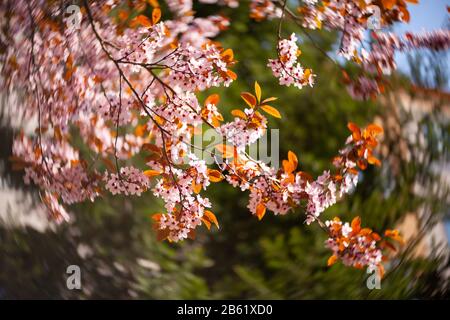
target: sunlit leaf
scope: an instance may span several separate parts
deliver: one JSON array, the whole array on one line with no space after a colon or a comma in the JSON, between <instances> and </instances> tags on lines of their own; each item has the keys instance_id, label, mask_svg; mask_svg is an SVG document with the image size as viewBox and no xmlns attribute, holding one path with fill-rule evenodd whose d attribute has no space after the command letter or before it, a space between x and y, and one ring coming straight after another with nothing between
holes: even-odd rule
<instances>
[{"instance_id":1,"label":"sunlit leaf","mask_svg":"<svg viewBox=\"0 0 450 320\"><path fill-rule=\"evenodd\" d=\"M354 218L351 223L352 232L355 234L359 233L361 229L361 220L359 216L358 216Z\"/></svg>"},{"instance_id":2,"label":"sunlit leaf","mask_svg":"<svg viewBox=\"0 0 450 320\"><path fill-rule=\"evenodd\" d=\"M152 218L152 220L159 222L162 216L162 213L157 213L153 214L151 218Z\"/></svg>"},{"instance_id":3,"label":"sunlit leaf","mask_svg":"<svg viewBox=\"0 0 450 320\"><path fill-rule=\"evenodd\" d=\"M333 255L329 257L327 261L327 266L329 267L336 263L337 259L337 256L335 255Z\"/></svg>"},{"instance_id":4,"label":"sunlit leaf","mask_svg":"<svg viewBox=\"0 0 450 320\"><path fill-rule=\"evenodd\" d=\"M350 131L352 132L352 136L354 141L359 141L361 138L361 131L359 127L355 124L351 122L349 122L347 126Z\"/></svg>"},{"instance_id":5,"label":"sunlit leaf","mask_svg":"<svg viewBox=\"0 0 450 320\"><path fill-rule=\"evenodd\" d=\"M231 70L227 70L226 73L230 79L231 78L232 80L236 80L237 78L237 77L236 73Z\"/></svg>"},{"instance_id":6,"label":"sunlit leaf","mask_svg":"<svg viewBox=\"0 0 450 320\"><path fill-rule=\"evenodd\" d=\"M267 105L261 105L260 108L264 111L270 115L271 115L276 118L281 118L281 115L277 109L271 106Z\"/></svg>"},{"instance_id":7,"label":"sunlit leaf","mask_svg":"<svg viewBox=\"0 0 450 320\"><path fill-rule=\"evenodd\" d=\"M367 160L369 164L375 165L377 166L381 166L381 161L375 157L373 156L369 156Z\"/></svg>"},{"instance_id":8,"label":"sunlit leaf","mask_svg":"<svg viewBox=\"0 0 450 320\"><path fill-rule=\"evenodd\" d=\"M155 170L145 170L144 172L144 176L145 175L148 177L152 177L157 176L161 174L161 171Z\"/></svg>"},{"instance_id":9,"label":"sunlit leaf","mask_svg":"<svg viewBox=\"0 0 450 320\"><path fill-rule=\"evenodd\" d=\"M138 15L140 16L135 17L131 23L134 25L141 25L145 27L150 27L153 25L152 22L147 16L143 15Z\"/></svg>"},{"instance_id":10,"label":"sunlit leaf","mask_svg":"<svg viewBox=\"0 0 450 320\"><path fill-rule=\"evenodd\" d=\"M209 104L215 105L219 105L218 104L220 100L220 96L217 94L212 94L208 96L205 101L204 104L206 107Z\"/></svg>"},{"instance_id":11,"label":"sunlit leaf","mask_svg":"<svg viewBox=\"0 0 450 320\"><path fill-rule=\"evenodd\" d=\"M211 226L211 222L208 220L204 218L201 218L201 221L204 223L208 230L210 230Z\"/></svg>"},{"instance_id":12,"label":"sunlit leaf","mask_svg":"<svg viewBox=\"0 0 450 320\"><path fill-rule=\"evenodd\" d=\"M270 97L265 99L261 102L264 104L268 102L274 101L278 99L275 97Z\"/></svg>"},{"instance_id":13,"label":"sunlit leaf","mask_svg":"<svg viewBox=\"0 0 450 320\"><path fill-rule=\"evenodd\" d=\"M287 160L283 160L282 162L283 170L288 174L292 173L295 169L293 163L291 163L291 162Z\"/></svg>"},{"instance_id":14,"label":"sunlit leaf","mask_svg":"<svg viewBox=\"0 0 450 320\"><path fill-rule=\"evenodd\" d=\"M298 163L298 159L295 153L291 151L288 151L288 158L289 162L293 165L295 171L296 167L297 169Z\"/></svg>"},{"instance_id":15,"label":"sunlit leaf","mask_svg":"<svg viewBox=\"0 0 450 320\"><path fill-rule=\"evenodd\" d=\"M161 149L161 148L153 144L146 143L142 145L142 149L145 150L157 153L160 153Z\"/></svg>"},{"instance_id":16,"label":"sunlit leaf","mask_svg":"<svg viewBox=\"0 0 450 320\"><path fill-rule=\"evenodd\" d=\"M161 18L161 10L158 6L157 8L154 8L152 12L152 19L153 25L157 24Z\"/></svg>"},{"instance_id":17,"label":"sunlit leaf","mask_svg":"<svg viewBox=\"0 0 450 320\"><path fill-rule=\"evenodd\" d=\"M241 118L245 120L247 119L247 115L241 110L237 109L235 109L231 111L231 113L233 116Z\"/></svg>"},{"instance_id":18,"label":"sunlit leaf","mask_svg":"<svg viewBox=\"0 0 450 320\"><path fill-rule=\"evenodd\" d=\"M394 240L400 243L400 244L404 244L404 240L400 235L400 234L398 230L394 230L388 229L385 232L385 236L389 237Z\"/></svg>"},{"instance_id":19,"label":"sunlit leaf","mask_svg":"<svg viewBox=\"0 0 450 320\"><path fill-rule=\"evenodd\" d=\"M197 184L194 178L192 181L192 187L193 191L197 194L200 193L201 189L202 189L202 185L201 183Z\"/></svg>"},{"instance_id":20,"label":"sunlit leaf","mask_svg":"<svg viewBox=\"0 0 450 320\"><path fill-rule=\"evenodd\" d=\"M256 208L256 214L259 220L261 220L264 216L266 212L266 207L264 203L259 203Z\"/></svg>"},{"instance_id":21,"label":"sunlit leaf","mask_svg":"<svg viewBox=\"0 0 450 320\"><path fill-rule=\"evenodd\" d=\"M255 86L255 92L257 99L258 103L260 103L261 99L261 88L259 84L255 80L254 88Z\"/></svg>"},{"instance_id":22,"label":"sunlit leaf","mask_svg":"<svg viewBox=\"0 0 450 320\"><path fill-rule=\"evenodd\" d=\"M224 178L220 171L211 169L208 169L208 177L211 182L219 182L223 180Z\"/></svg>"},{"instance_id":23,"label":"sunlit leaf","mask_svg":"<svg viewBox=\"0 0 450 320\"><path fill-rule=\"evenodd\" d=\"M241 95L242 99L252 108L256 106L256 102L257 102L256 98L253 94L246 92L242 92Z\"/></svg>"},{"instance_id":24,"label":"sunlit leaf","mask_svg":"<svg viewBox=\"0 0 450 320\"><path fill-rule=\"evenodd\" d=\"M398 0L381 0L382 4L385 9L389 10L393 8L397 1Z\"/></svg>"},{"instance_id":25,"label":"sunlit leaf","mask_svg":"<svg viewBox=\"0 0 450 320\"><path fill-rule=\"evenodd\" d=\"M208 210L204 210L204 217L206 217L210 222L215 224L218 229L219 229L219 225L218 221L216 217L212 212Z\"/></svg>"},{"instance_id":26,"label":"sunlit leaf","mask_svg":"<svg viewBox=\"0 0 450 320\"><path fill-rule=\"evenodd\" d=\"M227 49L221 53L221 56L223 60L229 63L234 61L234 54L232 49Z\"/></svg>"}]
</instances>

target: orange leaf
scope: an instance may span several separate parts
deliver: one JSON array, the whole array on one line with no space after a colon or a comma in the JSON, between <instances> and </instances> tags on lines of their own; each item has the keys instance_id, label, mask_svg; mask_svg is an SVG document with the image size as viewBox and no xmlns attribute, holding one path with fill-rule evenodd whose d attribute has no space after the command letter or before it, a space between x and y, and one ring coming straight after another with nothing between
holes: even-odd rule
<instances>
[{"instance_id":1,"label":"orange leaf","mask_svg":"<svg viewBox=\"0 0 450 320\"><path fill-rule=\"evenodd\" d=\"M302 178L303 179L309 182L312 182L314 180L312 176L308 173L307 172L299 171L297 174L301 176Z\"/></svg>"},{"instance_id":2,"label":"orange leaf","mask_svg":"<svg viewBox=\"0 0 450 320\"><path fill-rule=\"evenodd\" d=\"M361 138L361 131L359 127L355 124L351 122L349 122L347 126L350 131L352 132L353 140L356 141L360 140Z\"/></svg>"},{"instance_id":3,"label":"orange leaf","mask_svg":"<svg viewBox=\"0 0 450 320\"><path fill-rule=\"evenodd\" d=\"M224 178L221 173L220 171L216 170L208 169L208 177L211 182L220 182Z\"/></svg>"},{"instance_id":4,"label":"orange leaf","mask_svg":"<svg viewBox=\"0 0 450 320\"><path fill-rule=\"evenodd\" d=\"M151 21L147 16L144 15L140 15L135 18L134 18L132 23L134 24L136 23L141 25L145 27L151 27L153 25Z\"/></svg>"},{"instance_id":5,"label":"orange leaf","mask_svg":"<svg viewBox=\"0 0 450 320\"><path fill-rule=\"evenodd\" d=\"M135 135L139 137L142 137L144 134L147 128L147 125L137 125L135 129Z\"/></svg>"},{"instance_id":6,"label":"orange leaf","mask_svg":"<svg viewBox=\"0 0 450 320\"><path fill-rule=\"evenodd\" d=\"M275 97L271 97L264 99L262 102L263 104L269 102L277 100L277 98Z\"/></svg>"},{"instance_id":7,"label":"orange leaf","mask_svg":"<svg viewBox=\"0 0 450 320\"><path fill-rule=\"evenodd\" d=\"M142 145L142 149L153 152L158 153L160 153L161 149L157 146L153 144L146 143Z\"/></svg>"},{"instance_id":8,"label":"orange leaf","mask_svg":"<svg viewBox=\"0 0 450 320\"><path fill-rule=\"evenodd\" d=\"M159 222L162 216L162 214L160 213L155 213L157 214L153 214L151 218L152 218L152 220Z\"/></svg>"},{"instance_id":9,"label":"orange leaf","mask_svg":"<svg viewBox=\"0 0 450 320\"><path fill-rule=\"evenodd\" d=\"M379 264L378 267L378 273L381 279L382 278L383 278L385 274L385 270L383 265L381 264Z\"/></svg>"},{"instance_id":10,"label":"orange leaf","mask_svg":"<svg viewBox=\"0 0 450 320\"><path fill-rule=\"evenodd\" d=\"M200 192L202 188L202 184L197 184L195 180L196 179L193 179L192 184L193 191L197 194L200 193Z\"/></svg>"},{"instance_id":11,"label":"orange leaf","mask_svg":"<svg viewBox=\"0 0 450 320\"><path fill-rule=\"evenodd\" d=\"M61 130L59 126L55 126L54 128L54 132L55 138L59 141L63 140L62 139L62 134Z\"/></svg>"},{"instance_id":12,"label":"orange leaf","mask_svg":"<svg viewBox=\"0 0 450 320\"><path fill-rule=\"evenodd\" d=\"M303 77L304 79L308 79L312 73L312 70L310 69L306 69L304 72Z\"/></svg>"},{"instance_id":13,"label":"orange leaf","mask_svg":"<svg viewBox=\"0 0 450 320\"><path fill-rule=\"evenodd\" d=\"M262 110L276 118L281 118L281 115L277 109L271 106L267 105L261 105L260 107Z\"/></svg>"},{"instance_id":14,"label":"orange leaf","mask_svg":"<svg viewBox=\"0 0 450 320\"><path fill-rule=\"evenodd\" d=\"M329 267L336 263L337 259L337 256L335 255L333 255L329 257L327 262L327 266Z\"/></svg>"},{"instance_id":15,"label":"orange leaf","mask_svg":"<svg viewBox=\"0 0 450 320\"><path fill-rule=\"evenodd\" d=\"M155 170L145 170L144 172L144 176L145 175L148 177L152 177L157 176L161 174L161 171Z\"/></svg>"},{"instance_id":16,"label":"orange leaf","mask_svg":"<svg viewBox=\"0 0 450 320\"><path fill-rule=\"evenodd\" d=\"M293 165L295 171L296 167L297 169L298 163L298 159L295 153L291 151L288 151L288 158L289 162Z\"/></svg>"},{"instance_id":17,"label":"orange leaf","mask_svg":"<svg viewBox=\"0 0 450 320\"><path fill-rule=\"evenodd\" d=\"M375 124L369 124L366 129L366 131L370 134L375 136L379 134L383 133L383 128Z\"/></svg>"},{"instance_id":18,"label":"orange leaf","mask_svg":"<svg viewBox=\"0 0 450 320\"><path fill-rule=\"evenodd\" d=\"M259 203L257 206L256 210L256 214L259 220L261 220L264 216L266 212L266 208L264 203Z\"/></svg>"},{"instance_id":19,"label":"orange leaf","mask_svg":"<svg viewBox=\"0 0 450 320\"><path fill-rule=\"evenodd\" d=\"M358 216L354 218L351 223L352 232L355 234L358 234L360 232L361 228L361 220L359 216Z\"/></svg>"},{"instance_id":20,"label":"orange leaf","mask_svg":"<svg viewBox=\"0 0 450 320\"><path fill-rule=\"evenodd\" d=\"M292 173L295 169L293 166L293 165L290 161L284 160L283 159L282 164L283 168L286 173L288 174Z\"/></svg>"},{"instance_id":21,"label":"orange leaf","mask_svg":"<svg viewBox=\"0 0 450 320\"><path fill-rule=\"evenodd\" d=\"M224 144L219 144L221 145L216 145L215 147L218 151L222 153L222 157L225 158L232 158L234 155L234 149L232 146Z\"/></svg>"},{"instance_id":22,"label":"orange leaf","mask_svg":"<svg viewBox=\"0 0 450 320\"><path fill-rule=\"evenodd\" d=\"M343 80L343 81L345 84L349 84L351 81L351 80L347 72L343 70L342 72Z\"/></svg>"},{"instance_id":23,"label":"orange leaf","mask_svg":"<svg viewBox=\"0 0 450 320\"><path fill-rule=\"evenodd\" d=\"M241 95L242 99L252 108L256 106L256 98L253 94L246 92L242 92Z\"/></svg>"},{"instance_id":24,"label":"orange leaf","mask_svg":"<svg viewBox=\"0 0 450 320\"><path fill-rule=\"evenodd\" d=\"M229 63L233 61L234 59L234 55L233 50L229 48L230 49L227 49L221 53L221 58L222 56L223 60Z\"/></svg>"},{"instance_id":25,"label":"orange leaf","mask_svg":"<svg viewBox=\"0 0 450 320\"><path fill-rule=\"evenodd\" d=\"M236 80L237 78L237 77L236 73L230 70L227 70L226 73L230 79L231 78L232 80Z\"/></svg>"},{"instance_id":26,"label":"orange leaf","mask_svg":"<svg viewBox=\"0 0 450 320\"><path fill-rule=\"evenodd\" d=\"M397 251L396 247L391 243L390 242L385 240L383 243L383 246L386 247L391 250L395 252Z\"/></svg>"},{"instance_id":27,"label":"orange leaf","mask_svg":"<svg viewBox=\"0 0 450 320\"><path fill-rule=\"evenodd\" d=\"M212 126L215 128L219 127L220 126L220 122L217 117L213 117L211 121Z\"/></svg>"},{"instance_id":28,"label":"orange leaf","mask_svg":"<svg viewBox=\"0 0 450 320\"><path fill-rule=\"evenodd\" d=\"M189 239L194 240L195 240L196 236L196 231L193 229L191 229L187 235Z\"/></svg>"},{"instance_id":29,"label":"orange leaf","mask_svg":"<svg viewBox=\"0 0 450 320\"><path fill-rule=\"evenodd\" d=\"M205 106L209 104L216 105L218 104L220 100L220 96L217 94L213 94L209 96L208 96L205 101L204 104Z\"/></svg>"},{"instance_id":30,"label":"orange leaf","mask_svg":"<svg viewBox=\"0 0 450 320\"><path fill-rule=\"evenodd\" d=\"M242 111L238 109L235 109L231 111L231 114L236 117L242 118L242 119L246 120L247 118L246 114Z\"/></svg>"},{"instance_id":31,"label":"orange leaf","mask_svg":"<svg viewBox=\"0 0 450 320\"><path fill-rule=\"evenodd\" d=\"M401 21L408 23L410 20L410 14L408 10L404 7L400 7L398 8L400 12ZM383 93L384 89L383 91L380 93ZM407 1L409 0L405 0Z\"/></svg>"},{"instance_id":32,"label":"orange leaf","mask_svg":"<svg viewBox=\"0 0 450 320\"><path fill-rule=\"evenodd\" d=\"M105 164L110 171L115 171L116 169L115 165L108 159L106 158L102 158L103 163Z\"/></svg>"},{"instance_id":33,"label":"orange leaf","mask_svg":"<svg viewBox=\"0 0 450 320\"><path fill-rule=\"evenodd\" d=\"M261 99L261 88L257 81L256 80L254 85L255 89L255 93L257 98L258 103L260 103Z\"/></svg>"},{"instance_id":34,"label":"orange leaf","mask_svg":"<svg viewBox=\"0 0 450 320\"><path fill-rule=\"evenodd\" d=\"M380 235L378 233L374 232L373 231L371 235L372 237L375 241L380 241L381 239Z\"/></svg>"},{"instance_id":35,"label":"orange leaf","mask_svg":"<svg viewBox=\"0 0 450 320\"><path fill-rule=\"evenodd\" d=\"M398 242L401 244L403 244L405 243L403 239L400 235L398 230L391 230L389 229L385 231L385 236L389 237Z\"/></svg>"},{"instance_id":36,"label":"orange leaf","mask_svg":"<svg viewBox=\"0 0 450 320\"><path fill-rule=\"evenodd\" d=\"M124 21L128 19L129 15L128 11L124 10L119 10L118 17L120 21Z\"/></svg>"},{"instance_id":37,"label":"orange leaf","mask_svg":"<svg viewBox=\"0 0 450 320\"><path fill-rule=\"evenodd\" d=\"M157 0L147 0L148 3L153 7L159 7L159 4Z\"/></svg>"},{"instance_id":38,"label":"orange leaf","mask_svg":"<svg viewBox=\"0 0 450 320\"><path fill-rule=\"evenodd\" d=\"M367 167L367 161L364 159L358 159L357 162L358 167L362 170L365 170Z\"/></svg>"},{"instance_id":39,"label":"orange leaf","mask_svg":"<svg viewBox=\"0 0 450 320\"><path fill-rule=\"evenodd\" d=\"M157 235L157 239L158 241L162 241L166 239L167 239L168 235L169 237L170 232L169 228L165 228L167 229L159 230L158 229Z\"/></svg>"},{"instance_id":40,"label":"orange leaf","mask_svg":"<svg viewBox=\"0 0 450 320\"><path fill-rule=\"evenodd\" d=\"M373 156L369 156L367 160L369 164L375 165L377 166L381 166L381 161L375 157Z\"/></svg>"},{"instance_id":41,"label":"orange leaf","mask_svg":"<svg viewBox=\"0 0 450 320\"><path fill-rule=\"evenodd\" d=\"M163 125L165 121L163 118L157 115L154 116L154 121L160 125Z\"/></svg>"},{"instance_id":42,"label":"orange leaf","mask_svg":"<svg viewBox=\"0 0 450 320\"><path fill-rule=\"evenodd\" d=\"M382 0L383 7L388 10L392 9L396 3L398 1L396 0Z\"/></svg>"},{"instance_id":43,"label":"orange leaf","mask_svg":"<svg viewBox=\"0 0 450 320\"><path fill-rule=\"evenodd\" d=\"M154 8L152 12L152 19L153 25L158 23L161 18L161 9L157 7L158 8Z\"/></svg>"},{"instance_id":44,"label":"orange leaf","mask_svg":"<svg viewBox=\"0 0 450 320\"><path fill-rule=\"evenodd\" d=\"M373 231L369 228L364 228L360 230L359 234L362 235L366 236L371 234L372 232Z\"/></svg>"},{"instance_id":45,"label":"orange leaf","mask_svg":"<svg viewBox=\"0 0 450 320\"><path fill-rule=\"evenodd\" d=\"M215 224L218 229L219 229L219 225L218 221L216 217L212 212L208 210L204 210L204 217L205 217L211 222Z\"/></svg>"},{"instance_id":46,"label":"orange leaf","mask_svg":"<svg viewBox=\"0 0 450 320\"><path fill-rule=\"evenodd\" d=\"M204 218L201 218L201 221L204 223L208 230L210 230L211 226L211 222Z\"/></svg>"}]
</instances>

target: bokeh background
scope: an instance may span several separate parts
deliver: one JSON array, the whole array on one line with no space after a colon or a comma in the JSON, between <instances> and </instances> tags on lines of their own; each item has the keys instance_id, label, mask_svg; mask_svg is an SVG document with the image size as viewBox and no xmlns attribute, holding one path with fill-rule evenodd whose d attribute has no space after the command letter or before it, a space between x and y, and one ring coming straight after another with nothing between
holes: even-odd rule
<instances>
[{"instance_id":1,"label":"bokeh background","mask_svg":"<svg viewBox=\"0 0 450 320\"><path fill-rule=\"evenodd\" d=\"M255 79L262 85L263 94L278 97L276 105L283 115L281 120L270 120L271 128L280 128L280 158L286 157L288 149L296 152L302 169L316 175L330 167L330 161L348 136L347 122L352 121L362 126L375 121L386 130L378 152L383 162L382 168L369 168L361 177L361 182L353 193L324 213L327 218L337 216L349 220L359 214L364 224L378 231L393 227L399 227L407 243L389 263L380 290L369 290L366 285L367 273L363 270L350 269L338 263L330 268L326 264L329 253L324 247L325 234L315 225L305 227L303 212L295 212L285 216L266 215L261 223L246 210L248 196L223 182L208 189L221 230L201 230L196 239L177 244L157 241L151 226L151 215L161 210L163 204L148 192L138 199L107 195L95 202L72 206L73 222L57 226L49 222L40 204L37 189L23 184L21 171L14 171L9 160L14 135L27 124L14 111L14 106L0 96L0 299L86 299L90 298L131 299L374 299L449 298L449 248L450 218L449 195L450 179L449 134L450 106L448 52L430 53L425 51L399 56L399 72L390 76L386 93L375 101L358 102L351 99L342 83L339 68L318 50L317 46L333 55L338 34L326 32L310 32L312 42L296 27L285 23L283 34L295 32L302 38L302 63L313 69L318 76L316 87L301 89L280 87L266 65L267 58L275 56L277 22L257 23L249 19L247 5L234 10L195 4L199 16L221 11L232 19L232 25L217 38L224 46L233 48L238 63L235 68L239 78L229 89L210 90L201 97L200 102L210 93L220 93L223 115L241 105L240 92L251 90ZM399 32L448 27L447 0L432 0L411 8L411 23L393 30ZM80 265L82 289L68 291L66 267ZM351 75L354 66L343 65Z\"/></svg>"}]
</instances>

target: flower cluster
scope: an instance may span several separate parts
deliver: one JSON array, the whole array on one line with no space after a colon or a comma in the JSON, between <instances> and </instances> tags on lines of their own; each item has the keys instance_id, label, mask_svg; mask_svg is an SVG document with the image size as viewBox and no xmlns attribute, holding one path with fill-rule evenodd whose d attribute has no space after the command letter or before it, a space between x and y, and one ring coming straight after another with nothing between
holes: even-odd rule
<instances>
[{"instance_id":1,"label":"flower cluster","mask_svg":"<svg viewBox=\"0 0 450 320\"><path fill-rule=\"evenodd\" d=\"M171 71L168 80L173 86L177 86L184 91L189 91L204 90L213 86L217 87L221 85L228 86L235 78L234 73L227 68L234 63L233 58L232 50L227 50L220 52L216 46L212 44L205 44L205 49L199 50L189 45L179 47L176 53L170 56L166 63L170 66Z\"/></svg>"},{"instance_id":2,"label":"flower cluster","mask_svg":"<svg viewBox=\"0 0 450 320\"><path fill-rule=\"evenodd\" d=\"M208 198L202 197L199 193L208 187L211 182L218 182L222 180L222 176L219 171L208 169L204 160L199 160L194 154L190 154L188 163L190 167L188 170L174 169L169 166L165 166L162 176L157 182L153 190L154 195L163 199L167 213L155 215L154 218L157 222L156 229L158 230L159 238L175 242L195 235L195 228L203 223L208 226L212 222L218 225L217 220L212 212L204 209L212 207ZM149 163L155 167L156 163Z\"/></svg>"},{"instance_id":3,"label":"flower cluster","mask_svg":"<svg viewBox=\"0 0 450 320\"><path fill-rule=\"evenodd\" d=\"M70 220L70 216L66 210L58 201L58 197L51 193L47 191L46 191L44 196L42 197L42 201L47 208L47 211L49 215L50 220L55 222L58 223L66 222Z\"/></svg>"},{"instance_id":4,"label":"flower cluster","mask_svg":"<svg viewBox=\"0 0 450 320\"><path fill-rule=\"evenodd\" d=\"M149 180L145 173L136 168L132 167L121 167L119 172L115 174L111 173L105 177L106 183L105 188L110 191L113 195L118 194L131 195L135 195L140 196L142 192L145 192L149 186Z\"/></svg>"},{"instance_id":5,"label":"flower cluster","mask_svg":"<svg viewBox=\"0 0 450 320\"><path fill-rule=\"evenodd\" d=\"M250 17L255 20L257 21L261 21L267 19L272 19L276 18L281 17L282 13L282 10L275 5L272 1L266 0L251 0L250 5Z\"/></svg>"},{"instance_id":6,"label":"flower cluster","mask_svg":"<svg viewBox=\"0 0 450 320\"><path fill-rule=\"evenodd\" d=\"M37 185L44 191L59 195L65 203L70 204L87 200L93 201L98 195L98 184L100 177L96 171L88 173L86 163L79 159L78 152L73 149L67 142L50 139L42 139L36 143L21 134L14 142L13 147L13 160L15 165L26 169L25 170L24 180L27 185L32 182Z\"/></svg>"},{"instance_id":7,"label":"flower cluster","mask_svg":"<svg viewBox=\"0 0 450 320\"><path fill-rule=\"evenodd\" d=\"M279 79L279 84L288 86L293 85L300 89L305 85L313 86L315 76L310 69L304 70L301 65L297 62L297 58L301 53L296 43L297 39L296 35L293 33L289 39L284 39L280 40L277 47L278 59L269 59L268 66L272 69L273 75Z\"/></svg>"},{"instance_id":8,"label":"flower cluster","mask_svg":"<svg viewBox=\"0 0 450 320\"><path fill-rule=\"evenodd\" d=\"M332 220L326 221L325 224L330 237L326 240L325 244L333 253L328 260L328 266L333 265L338 259L345 265L359 268L367 267L373 270L378 270L380 276L382 277L384 273L384 268L382 263L386 258L383 254L382 249L386 247L389 248L395 248L387 239L383 239L380 235L369 228L361 228L361 218L355 217L349 225L348 221L344 223L337 217ZM399 235L397 230L386 230L385 236L391 238L399 243L403 243L402 239Z\"/></svg>"},{"instance_id":9,"label":"flower cluster","mask_svg":"<svg viewBox=\"0 0 450 320\"><path fill-rule=\"evenodd\" d=\"M241 116L235 118L233 122L226 123L220 127L219 131L225 138L229 142L233 145L239 150L243 150L247 146L255 142L262 137L266 129L267 125L267 119L261 113L250 108L246 108Z\"/></svg>"},{"instance_id":10,"label":"flower cluster","mask_svg":"<svg viewBox=\"0 0 450 320\"><path fill-rule=\"evenodd\" d=\"M337 218L324 222L329 231L329 237L326 241L326 245L334 254L329 258L328 263L329 266L333 264L338 258L346 265L361 268L365 266L378 267L382 261L382 252L377 246L377 242L381 240L381 237L370 229L362 229L360 225L360 220L359 217L352 220L351 227L348 222L343 223Z\"/></svg>"}]
</instances>

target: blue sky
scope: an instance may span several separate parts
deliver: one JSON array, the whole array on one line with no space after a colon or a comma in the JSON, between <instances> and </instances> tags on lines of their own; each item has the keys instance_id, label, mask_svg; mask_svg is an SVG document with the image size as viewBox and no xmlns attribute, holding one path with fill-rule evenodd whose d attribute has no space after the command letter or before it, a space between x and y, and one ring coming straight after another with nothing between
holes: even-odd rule
<instances>
[{"instance_id":1,"label":"blue sky","mask_svg":"<svg viewBox=\"0 0 450 320\"><path fill-rule=\"evenodd\" d=\"M419 4L408 4L409 11L411 16L410 22L407 24L400 24L394 29L397 33L401 34L408 31L418 32L424 30L429 31L441 28L443 27L445 22L449 17L446 7L450 5L450 0L419 0ZM399 54L396 59L399 69L404 72L408 72L407 60L404 54Z\"/></svg>"}]
</instances>

